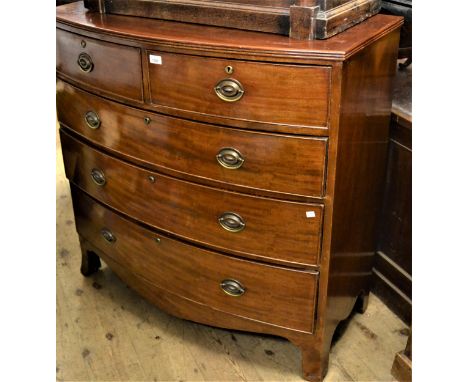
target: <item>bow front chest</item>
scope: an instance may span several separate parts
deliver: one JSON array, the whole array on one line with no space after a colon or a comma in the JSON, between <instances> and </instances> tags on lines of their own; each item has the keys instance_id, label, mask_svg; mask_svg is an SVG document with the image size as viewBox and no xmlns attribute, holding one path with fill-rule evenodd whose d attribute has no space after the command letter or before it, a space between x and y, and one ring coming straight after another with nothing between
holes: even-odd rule
<instances>
[{"instance_id":1,"label":"bow front chest","mask_svg":"<svg viewBox=\"0 0 468 382\"><path fill-rule=\"evenodd\" d=\"M326 373L330 343L335 327L355 309L365 310L373 261L375 231L385 169L392 86L399 38L400 18L380 14L328 40L299 41L283 36L140 18L87 12L79 2L57 8L57 107L65 171L70 182L76 223L82 250L82 273L86 276L100 269L100 257L124 281L152 303L178 317L220 327L277 335L287 338L302 349L304 379L320 381Z\"/></svg>"}]
</instances>

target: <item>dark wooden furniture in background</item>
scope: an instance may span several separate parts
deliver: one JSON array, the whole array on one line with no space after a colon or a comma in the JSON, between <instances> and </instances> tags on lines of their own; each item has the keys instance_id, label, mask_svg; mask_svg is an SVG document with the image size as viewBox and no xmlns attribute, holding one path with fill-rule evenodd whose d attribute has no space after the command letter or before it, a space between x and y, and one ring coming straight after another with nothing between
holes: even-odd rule
<instances>
[{"instance_id":1,"label":"dark wooden furniture in background","mask_svg":"<svg viewBox=\"0 0 468 382\"><path fill-rule=\"evenodd\" d=\"M404 17L404 23L401 29L401 32L399 48L399 59L406 59L399 64L401 68L408 67L412 61L412 0L382 0L382 4L381 13L395 15Z\"/></svg>"},{"instance_id":2,"label":"dark wooden furniture in background","mask_svg":"<svg viewBox=\"0 0 468 382\"><path fill-rule=\"evenodd\" d=\"M408 67L399 70L396 74L390 133L390 140L385 191L381 216L380 231L376 261L374 268L374 283L373 292L377 295L396 313L408 324L411 324L412 306L411 300L412 292L412 208L412 125L411 94L412 68Z\"/></svg>"},{"instance_id":3,"label":"dark wooden furniture in background","mask_svg":"<svg viewBox=\"0 0 468 382\"><path fill-rule=\"evenodd\" d=\"M79 1L81 0L56 0L56 6L58 6L74 2Z\"/></svg>"},{"instance_id":4,"label":"dark wooden furniture in background","mask_svg":"<svg viewBox=\"0 0 468 382\"><path fill-rule=\"evenodd\" d=\"M83 257L81 272L88 276L100 268L100 257L130 286L165 311L182 318L221 327L277 335L287 338L302 349L304 378L319 382L326 373L331 339L338 323L347 318L354 308L364 312L369 292L377 224L385 174L392 85L396 64L401 18L378 15L328 40L296 41L284 36L142 18L86 12L81 2L57 7L57 108L65 167L70 184Z\"/></svg>"},{"instance_id":5,"label":"dark wooden furniture in background","mask_svg":"<svg viewBox=\"0 0 468 382\"><path fill-rule=\"evenodd\" d=\"M85 7L96 12L145 17L202 24L273 33L283 34L298 39L323 39L328 38L376 14L380 10L381 0L84 0Z\"/></svg>"}]
</instances>

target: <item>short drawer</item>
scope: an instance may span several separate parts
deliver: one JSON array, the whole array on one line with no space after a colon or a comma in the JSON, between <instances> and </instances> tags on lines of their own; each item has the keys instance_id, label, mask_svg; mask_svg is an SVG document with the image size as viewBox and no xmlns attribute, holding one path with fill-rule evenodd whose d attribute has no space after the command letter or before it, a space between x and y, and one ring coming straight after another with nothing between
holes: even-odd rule
<instances>
[{"instance_id":1,"label":"short drawer","mask_svg":"<svg viewBox=\"0 0 468 382\"><path fill-rule=\"evenodd\" d=\"M146 57L149 68L149 79L151 103L159 106L196 113L200 116L214 116L229 119L231 125L237 122L256 122L274 124L306 126L326 127L328 119L331 71L329 67L271 64L201 57L163 52L149 52Z\"/></svg>"},{"instance_id":2,"label":"short drawer","mask_svg":"<svg viewBox=\"0 0 468 382\"><path fill-rule=\"evenodd\" d=\"M318 278L316 273L265 265L250 261L233 258L192 246L153 232L130 222L94 201L80 190L72 187L72 192L78 233L113 260L129 271L145 279L156 286L178 295L228 313L285 327L310 332L312 331Z\"/></svg>"},{"instance_id":3,"label":"short drawer","mask_svg":"<svg viewBox=\"0 0 468 382\"><path fill-rule=\"evenodd\" d=\"M57 28L56 33L56 64L58 73L99 92L109 93L123 98L143 102L143 95L141 53L140 49L97 40L65 31Z\"/></svg>"},{"instance_id":4,"label":"short drawer","mask_svg":"<svg viewBox=\"0 0 468 382\"><path fill-rule=\"evenodd\" d=\"M310 197L323 197L327 143L327 138L303 137L255 132L193 122L175 118L149 113L101 98L59 81L57 88L57 108L59 121L94 143L148 166L162 171L166 169L202 180L206 179L253 190Z\"/></svg>"},{"instance_id":5,"label":"short drawer","mask_svg":"<svg viewBox=\"0 0 468 382\"><path fill-rule=\"evenodd\" d=\"M123 213L154 227L194 242L206 245L218 250L260 259L273 259L283 262L316 265L320 248L323 208L322 204L298 203L245 195L199 185L151 172L129 164L92 148L72 137L62 130L61 137L65 168L68 179L97 199Z\"/></svg>"}]
</instances>

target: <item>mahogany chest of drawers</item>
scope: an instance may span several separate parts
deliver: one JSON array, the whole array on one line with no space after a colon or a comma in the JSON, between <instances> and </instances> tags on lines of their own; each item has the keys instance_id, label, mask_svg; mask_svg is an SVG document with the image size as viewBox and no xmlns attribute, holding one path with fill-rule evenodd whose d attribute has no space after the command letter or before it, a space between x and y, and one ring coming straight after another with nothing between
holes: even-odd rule
<instances>
[{"instance_id":1,"label":"mahogany chest of drawers","mask_svg":"<svg viewBox=\"0 0 468 382\"><path fill-rule=\"evenodd\" d=\"M304 378L313 381L320 381L326 373L330 343L335 327L355 308L362 311L367 301L376 234L375 229L385 170L392 85L399 40L400 17L378 15L326 41L295 41L283 36L87 12L80 2L57 7L57 108L66 174L70 182L76 222L82 250L82 273L88 276L100 268L100 257L125 282L158 307L178 317L220 327L284 336L302 349Z\"/></svg>"}]
</instances>

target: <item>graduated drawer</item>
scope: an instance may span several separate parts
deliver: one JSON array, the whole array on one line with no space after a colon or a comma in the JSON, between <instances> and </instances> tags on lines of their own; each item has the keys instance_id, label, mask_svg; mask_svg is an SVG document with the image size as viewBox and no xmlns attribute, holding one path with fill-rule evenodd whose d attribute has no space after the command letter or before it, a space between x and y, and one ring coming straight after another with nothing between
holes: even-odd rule
<instances>
[{"instance_id":1,"label":"graduated drawer","mask_svg":"<svg viewBox=\"0 0 468 382\"><path fill-rule=\"evenodd\" d=\"M73 138L62 130L61 137L66 174L69 180L102 202L130 216L147 224L191 241L209 246L216 249L253 258L270 259L286 262L313 265L317 264L320 245L323 206L319 204L298 203L244 195L199 185L151 172L129 164L91 148L78 140Z\"/></svg>"},{"instance_id":2,"label":"graduated drawer","mask_svg":"<svg viewBox=\"0 0 468 382\"><path fill-rule=\"evenodd\" d=\"M141 49L97 40L65 31L57 28L56 33L56 66L59 74L67 76L72 80L100 92L109 93L124 98L143 102L143 94L141 54Z\"/></svg>"},{"instance_id":3,"label":"graduated drawer","mask_svg":"<svg viewBox=\"0 0 468 382\"><path fill-rule=\"evenodd\" d=\"M94 143L147 165L163 170L168 169L185 175L250 189L263 191L312 197L323 197L327 142L327 138L302 137L254 132L205 124L149 113L100 98L60 81L58 82L57 107L59 121Z\"/></svg>"},{"instance_id":4,"label":"graduated drawer","mask_svg":"<svg viewBox=\"0 0 468 382\"><path fill-rule=\"evenodd\" d=\"M329 67L292 65L251 62L202 57L154 51L147 53L146 59L149 70L150 101L154 105L196 113L201 116L212 116L230 119L232 125L237 121L290 125L326 127L328 119L331 70Z\"/></svg>"},{"instance_id":5,"label":"graduated drawer","mask_svg":"<svg viewBox=\"0 0 468 382\"><path fill-rule=\"evenodd\" d=\"M317 284L317 273L307 272L260 264L255 262L233 258L192 246L153 232L128 221L94 201L81 191L72 187L76 224L78 233L113 260L129 271L145 279L156 286L183 297L228 313L281 326L309 332L312 332Z\"/></svg>"}]
</instances>

